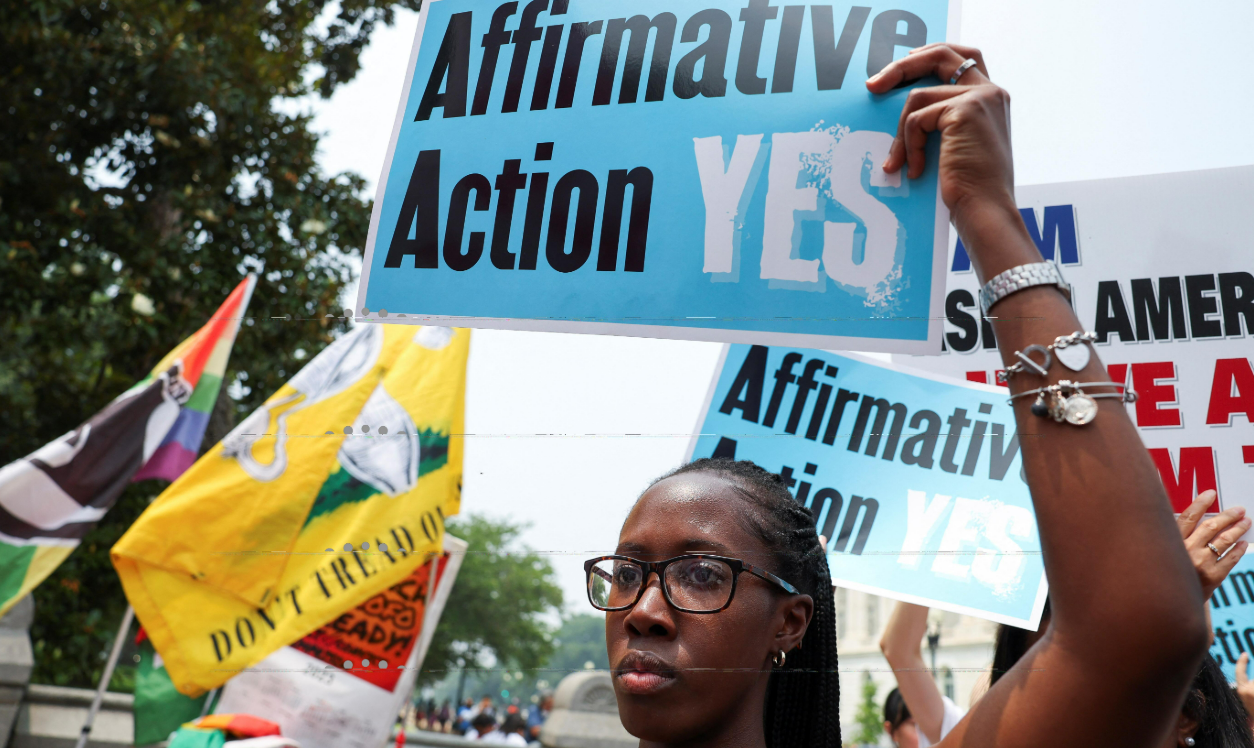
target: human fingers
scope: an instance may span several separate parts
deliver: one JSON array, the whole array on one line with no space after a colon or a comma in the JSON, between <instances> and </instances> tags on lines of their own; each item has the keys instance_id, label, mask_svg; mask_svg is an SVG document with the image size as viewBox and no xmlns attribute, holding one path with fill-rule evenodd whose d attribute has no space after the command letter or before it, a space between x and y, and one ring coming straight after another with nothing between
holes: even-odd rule
<instances>
[{"instance_id":1,"label":"human fingers","mask_svg":"<svg viewBox=\"0 0 1254 748\"><path fill-rule=\"evenodd\" d=\"M950 42L936 42L931 44L926 45L911 50L909 54L913 54L938 46L948 46L965 58L976 59L976 68L987 77L992 78L987 68L981 51L977 48Z\"/></svg>"},{"instance_id":2,"label":"human fingers","mask_svg":"<svg viewBox=\"0 0 1254 748\"><path fill-rule=\"evenodd\" d=\"M1252 520L1248 516L1235 523L1216 535L1210 544L1218 548L1220 553L1229 555L1228 551L1233 548L1242 535L1249 530Z\"/></svg>"},{"instance_id":3,"label":"human fingers","mask_svg":"<svg viewBox=\"0 0 1254 748\"><path fill-rule=\"evenodd\" d=\"M1216 536L1244 518L1246 511L1244 507L1236 506L1201 521L1185 541L1187 547L1196 548L1205 547L1207 543L1211 543Z\"/></svg>"},{"instance_id":4,"label":"human fingers","mask_svg":"<svg viewBox=\"0 0 1254 748\"><path fill-rule=\"evenodd\" d=\"M910 92L900 115L897 133L882 168L886 173L893 173L906 161L905 134L908 119L913 113L937 103L959 95L966 90L960 86L936 86L925 88L919 88Z\"/></svg>"},{"instance_id":5,"label":"human fingers","mask_svg":"<svg viewBox=\"0 0 1254 748\"><path fill-rule=\"evenodd\" d=\"M1213 586L1217 588L1228 575L1236 565L1243 557L1248 549L1248 542L1244 541L1238 541L1220 556L1216 560L1214 573L1217 578Z\"/></svg>"},{"instance_id":6,"label":"human fingers","mask_svg":"<svg viewBox=\"0 0 1254 748\"><path fill-rule=\"evenodd\" d=\"M1205 513L1213 504L1217 497L1217 492L1213 490L1207 490L1198 495L1194 502L1189 505L1186 509L1177 516L1177 522L1182 534L1182 538L1187 539Z\"/></svg>"},{"instance_id":7,"label":"human fingers","mask_svg":"<svg viewBox=\"0 0 1254 748\"><path fill-rule=\"evenodd\" d=\"M915 54L908 55L891 63L867 81L867 87L874 93L886 93L902 83L916 80L932 75L947 82L967 58L946 44L940 44L930 48L920 50ZM965 73L958 83L965 86L970 86L989 82L988 78L976 65L977 70Z\"/></svg>"},{"instance_id":8,"label":"human fingers","mask_svg":"<svg viewBox=\"0 0 1254 748\"><path fill-rule=\"evenodd\" d=\"M1249 681L1248 672L1249 654L1244 652L1239 656L1235 666L1235 672L1236 684L1238 688L1243 688Z\"/></svg>"}]
</instances>

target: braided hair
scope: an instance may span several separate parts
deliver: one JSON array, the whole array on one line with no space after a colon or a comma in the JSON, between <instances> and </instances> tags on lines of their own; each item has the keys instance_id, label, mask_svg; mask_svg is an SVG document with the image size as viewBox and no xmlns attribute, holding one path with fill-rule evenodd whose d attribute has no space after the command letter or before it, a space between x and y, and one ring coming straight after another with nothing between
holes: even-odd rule
<instances>
[{"instance_id":1,"label":"braided hair","mask_svg":"<svg viewBox=\"0 0 1254 748\"><path fill-rule=\"evenodd\" d=\"M757 511L736 514L745 529L759 538L771 551L775 573L814 600L814 613L797 652L789 653L784 666L771 672L764 712L764 730L768 748L839 748L841 744L839 713L839 676L834 601L826 551L820 544L812 512L795 501L782 477L746 460L737 461L725 458L701 458L678 468L655 480L654 484L674 476L695 472L712 473L730 478L738 494Z\"/></svg>"}]
</instances>

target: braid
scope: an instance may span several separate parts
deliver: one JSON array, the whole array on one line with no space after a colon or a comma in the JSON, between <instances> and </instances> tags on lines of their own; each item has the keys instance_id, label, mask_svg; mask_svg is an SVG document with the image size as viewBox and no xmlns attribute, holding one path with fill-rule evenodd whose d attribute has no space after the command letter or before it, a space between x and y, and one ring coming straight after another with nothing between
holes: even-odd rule
<instances>
[{"instance_id":1,"label":"braid","mask_svg":"<svg viewBox=\"0 0 1254 748\"><path fill-rule=\"evenodd\" d=\"M759 511L739 515L744 526L772 550L775 573L814 599L814 612L799 650L789 654L784 667L774 670L769 681L764 714L764 729L768 748L840 748L838 659L833 590L825 550L820 544L812 512L795 501L782 477L748 461L736 461L724 458L701 458L660 477L655 483L678 474L706 471L729 477L742 485L738 493Z\"/></svg>"}]
</instances>

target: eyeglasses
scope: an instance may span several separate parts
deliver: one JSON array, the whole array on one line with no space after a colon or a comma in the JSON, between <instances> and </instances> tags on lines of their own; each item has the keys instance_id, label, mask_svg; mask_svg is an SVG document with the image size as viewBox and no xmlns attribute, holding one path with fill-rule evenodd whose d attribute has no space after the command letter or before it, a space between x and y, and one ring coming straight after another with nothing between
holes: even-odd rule
<instances>
[{"instance_id":1,"label":"eyeglasses","mask_svg":"<svg viewBox=\"0 0 1254 748\"><path fill-rule=\"evenodd\" d=\"M657 574L662 583L663 594L668 603L682 613L714 613L726 609L732 601L739 575L744 571L772 583L791 594L801 594L794 586L765 570L734 558L699 554L688 554L657 562L644 562L624 556L605 556L584 561L589 602L599 610L610 612L630 609L640 600L650 574Z\"/></svg>"}]
</instances>

